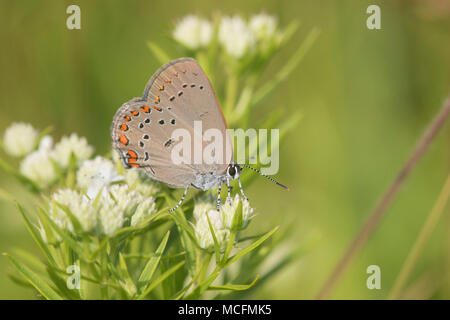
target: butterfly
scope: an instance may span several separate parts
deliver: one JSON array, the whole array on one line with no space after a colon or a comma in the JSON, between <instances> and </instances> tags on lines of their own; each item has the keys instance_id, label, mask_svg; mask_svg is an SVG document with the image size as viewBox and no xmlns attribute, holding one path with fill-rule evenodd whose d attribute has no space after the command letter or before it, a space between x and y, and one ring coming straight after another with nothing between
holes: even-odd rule
<instances>
[{"instance_id":1,"label":"butterfly","mask_svg":"<svg viewBox=\"0 0 450 320\"><path fill-rule=\"evenodd\" d=\"M230 181L237 179L242 197L247 199L243 191L240 179L240 174L243 168L248 168L257 172L283 188L288 188L262 173L258 170L245 164L238 164L233 161L233 146L227 130L227 124L220 105L208 78L198 63L193 58L180 58L163 65L149 80L144 90L143 96L126 102L119 108L114 117L110 128L113 148L118 151L123 163L126 168L134 167L143 170L153 179L175 188L184 188L184 193L176 206L168 211L172 212L182 204L190 187L205 190L218 188L217 205L218 211L221 203L220 194L222 186L226 183L228 190L228 199L230 199L231 190ZM214 129L220 131L225 138L219 151L222 156L221 160L214 163L192 162L174 163L173 158L173 152L177 141L172 137L175 130L185 130L205 147L205 142L194 128L199 121L203 130ZM188 149L182 152L195 153L195 141L191 141Z\"/></svg>"}]
</instances>

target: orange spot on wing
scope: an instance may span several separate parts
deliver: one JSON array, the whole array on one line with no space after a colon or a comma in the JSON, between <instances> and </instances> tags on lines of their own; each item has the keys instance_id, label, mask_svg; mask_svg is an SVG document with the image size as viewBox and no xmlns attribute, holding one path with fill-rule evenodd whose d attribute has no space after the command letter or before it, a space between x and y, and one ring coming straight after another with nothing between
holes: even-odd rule
<instances>
[{"instance_id":1,"label":"orange spot on wing","mask_svg":"<svg viewBox=\"0 0 450 320\"><path fill-rule=\"evenodd\" d=\"M158 103L160 102L160 98L161 97L157 96L156 97L153 101L153 103L157 104Z\"/></svg>"},{"instance_id":2,"label":"orange spot on wing","mask_svg":"<svg viewBox=\"0 0 450 320\"><path fill-rule=\"evenodd\" d=\"M130 149L126 151L128 152L127 153L130 157L129 161L130 160L132 160L136 161L137 157L137 153L134 151Z\"/></svg>"},{"instance_id":3,"label":"orange spot on wing","mask_svg":"<svg viewBox=\"0 0 450 320\"><path fill-rule=\"evenodd\" d=\"M158 111L162 111L162 108L160 107L153 106L151 107Z\"/></svg>"},{"instance_id":4,"label":"orange spot on wing","mask_svg":"<svg viewBox=\"0 0 450 320\"><path fill-rule=\"evenodd\" d=\"M146 113L149 113L150 111L150 107L146 105L140 108L141 110L142 111Z\"/></svg>"},{"instance_id":5,"label":"orange spot on wing","mask_svg":"<svg viewBox=\"0 0 450 320\"><path fill-rule=\"evenodd\" d=\"M135 110L136 111L132 111L131 114L133 116L138 116L139 115L139 111Z\"/></svg>"},{"instance_id":6,"label":"orange spot on wing","mask_svg":"<svg viewBox=\"0 0 450 320\"><path fill-rule=\"evenodd\" d=\"M120 130L123 131L127 131L128 130L128 126L124 123L120 125Z\"/></svg>"},{"instance_id":7,"label":"orange spot on wing","mask_svg":"<svg viewBox=\"0 0 450 320\"><path fill-rule=\"evenodd\" d=\"M159 91L163 91L164 89L164 85L161 85L158 89Z\"/></svg>"},{"instance_id":8,"label":"orange spot on wing","mask_svg":"<svg viewBox=\"0 0 450 320\"><path fill-rule=\"evenodd\" d=\"M131 117L127 115L126 117L125 115L123 119L126 121L130 121L131 119Z\"/></svg>"},{"instance_id":9,"label":"orange spot on wing","mask_svg":"<svg viewBox=\"0 0 450 320\"><path fill-rule=\"evenodd\" d=\"M138 168L141 166L139 164L135 163L128 163L129 166Z\"/></svg>"},{"instance_id":10,"label":"orange spot on wing","mask_svg":"<svg viewBox=\"0 0 450 320\"><path fill-rule=\"evenodd\" d=\"M119 137L119 138L120 144L121 142L124 146L128 145L129 141L127 137L123 134L122 133Z\"/></svg>"},{"instance_id":11,"label":"orange spot on wing","mask_svg":"<svg viewBox=\"0 0 450 320\"><path fill-rule=\"evenodd\" d=\"M166 83L171 83L173 81L170 79L165 80Z\"/></svg>"}]
</instances>

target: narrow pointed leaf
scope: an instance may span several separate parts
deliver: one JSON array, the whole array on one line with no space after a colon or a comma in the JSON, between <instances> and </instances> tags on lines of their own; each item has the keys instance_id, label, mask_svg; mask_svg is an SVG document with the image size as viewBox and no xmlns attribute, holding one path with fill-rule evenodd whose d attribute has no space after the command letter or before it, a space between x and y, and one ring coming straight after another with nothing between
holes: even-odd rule
<instances>
[{"instance_id":1,"label":"narrow pointed leaf","mask_svg":"<svg viewBox=\"0 0 450 320\"><path fill-rule=\"evenodd\" d=\"M219 263L220 261L220 246L217 240L217 238L215 234L215 232L209 218L208 212L206 212L206 215L210 230L212 237L213 237L215 254L216 259L216 263Z\"/></svg>"},{"instance_id":2,"label":"narrow pointed leaf","mask_svg":"<svg viewBox=\"0 0 450 320\"><path fill-rule=\"evenodd\" d=\"M45 280L44 280L30 269L11 256L6 254L9 259L23 277L26 278L29 283L44 297L49 300L62 300L63 298L50 287Z\"/></svg>"},{"instance_id":3,"label":"narrow pointed leaf","mask_svg":"<svg viewBox=\"0 0 450 320\"><path fill-rule=\"evenodd\" d=\"M277 226L271 230L249 246L242 250L237 253L233 256L228 259L225 266L229 266L230 265L261 245L261 244L273 235L279 228L279 226Z\"/></svg>"},{"instance_id":4,"label":"narrow pointed leaf","mask_svg":"<svg viewBox=\"0 0 450 320\"><path fill-rule=\"evenodd\" d=\"M153 42L150 41L146 43L148 47L160 64L165 64L171 61L172 59L165 53L163 49L162 49L157 45Z\"/></svg>"},{"instance_id":5,"label":"narrow pointed leaf","mask_svg":"<svg viewBox=\"0 0 450 320\"><path fill-rule=\"evenodd\" d=\"M36 243L37 243L39 247L46 257L49 262L56 267L56 263L51 254L46 244L43 240L41 236L36 229L32 224L26 215L23 208L21 207L19 203L16 203L16 206L21 216L25 223L27 229Z\"/></svg>"},{"instance_id":6,"label":"narrow pointed leaf","mask_svg":"<svg viewBox=\"0 0 450 320\"><path fill-rule=\"evenodd\" d=\"M162 255L164 251L170 234L170 230L169 230L164 237L157 249L154 256L150 258L139 277L138 283L138 287L142 290L148 283L151 279L158 265Z\"/></svg>"},{"instance_id":7,"label":"narrow pointed leaf","mask_svg":"<svg viewBox=\"0 0 450 320\"><path fill-rule=\"evenodd\" d=\"M145 290L143 294L138 297L139 300L143 299L146 296L156 287L171 275L177 271L179 269L185 264L185 261L183 261L172 267L165 272L159 277Z\"/></svg>"},{"instance_id":8,"label":"narrow pointed leaf","mask_svg":"<svg viewBox=\"0 0 450 320\"><path fill-rule=\"evenodd\" d=\"M232 284L228 284L220 286L212 285L209 286L208 290L226 290L239 291L246 290L250 288L256 284L260 277L260 275L259 273L256 277L250 284L246 285Z\"/></svg>"}]
</instances>

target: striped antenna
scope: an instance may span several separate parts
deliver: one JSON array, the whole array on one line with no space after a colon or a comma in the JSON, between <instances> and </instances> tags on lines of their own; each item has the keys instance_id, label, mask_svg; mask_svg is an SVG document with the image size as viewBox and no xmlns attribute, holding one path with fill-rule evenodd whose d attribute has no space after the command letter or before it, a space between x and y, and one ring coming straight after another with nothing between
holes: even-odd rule
<instances>
[{"instance_id":1,"label":"striped antenna","mask_svg":"<svg viewBox=\"0 0 450 320\"><path fill-rule=\"evenodd\" d=\"M289 188L282 184L276 181L272 178L262 173L261 171L246 164L238 164L242 166L250 169L264 177L268 179L277 185L287 190L289 190Z\"/></svg>"}]
</instances>

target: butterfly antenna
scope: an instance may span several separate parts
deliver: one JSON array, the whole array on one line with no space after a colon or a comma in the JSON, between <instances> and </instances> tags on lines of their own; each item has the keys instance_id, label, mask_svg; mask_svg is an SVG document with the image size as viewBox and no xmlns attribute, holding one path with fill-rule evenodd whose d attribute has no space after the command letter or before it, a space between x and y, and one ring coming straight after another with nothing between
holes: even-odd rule
<instances>
[{"instance_id":1,"label":"butterfly antenna","mask_svg":"<svg viewBox=\"0 0 450 320\"><path fill-rule=\"evenodd\" d=\"M262 173L261 171L246 164L239 164L246 168L248 168L259 174L264 177L268 179L277 185L287 190L289 190L289 188L282 184L278 182L272 178Z\"/></svg>"}]
</instances>

